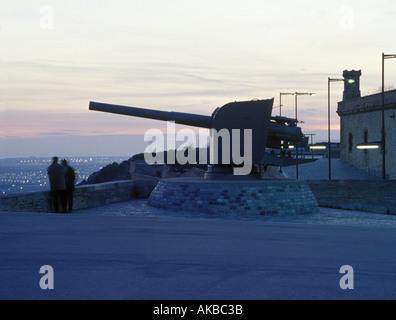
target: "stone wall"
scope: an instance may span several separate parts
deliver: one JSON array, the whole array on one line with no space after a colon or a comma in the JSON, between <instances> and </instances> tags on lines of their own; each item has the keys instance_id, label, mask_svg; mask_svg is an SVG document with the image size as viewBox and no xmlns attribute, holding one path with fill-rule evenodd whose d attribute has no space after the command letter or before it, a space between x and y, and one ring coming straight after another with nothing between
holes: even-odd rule
<instances>
[{"instance_id":1,"label":"stone wall","mask_svg":"<svg viewBox=\"0 0 396 320\"><path fill-rule=\"evenodd\" d=\"M136 182L129 180L127 181L122 181L76 187L76 190L74 194L74 210L101 206L112 203L129 200L137 196L136 187ZM51 195L49 191L43 191L45 192L40 192L6 196L0 198L0 211L11 212L53 212L51 200ZM139 183L140 187L144 190L145 183ZM148 197L148 194L145 194L140 197Z\"/></svg>"},{"instance_id":2,"label":"stone wall","mask_svg":"<svg viewBox=\"0 0 396 320\"><path fill-rule=\"evenodd\" d=\"M318 202L320 207L328 207L332 208L386 214L392 214L396 215L396 181L393 180L387 181L376 180L376 181L369 180L365 181L345 181L341 180L337 181L330 181L310 180L308 183Z\"/></svg>"},{"instance_id":3,"label":"stone wall","mask_svg":"<svg viewBox=\"0 0 396 320\"><path fill-rule=\"evenodd\" d=\"M346 162L370 174L371 176L382 177L382 149L372 150L358 150L357 146L362 144L379 143L382 139L382 93L351 100L340 102L338 106L338 113L341 118L341 159ZM385 118L386 140L386 161L387 159L386 171L390 178L396 179L396 90L386 92L385 99Z\"/></svg>"}]
</instances>

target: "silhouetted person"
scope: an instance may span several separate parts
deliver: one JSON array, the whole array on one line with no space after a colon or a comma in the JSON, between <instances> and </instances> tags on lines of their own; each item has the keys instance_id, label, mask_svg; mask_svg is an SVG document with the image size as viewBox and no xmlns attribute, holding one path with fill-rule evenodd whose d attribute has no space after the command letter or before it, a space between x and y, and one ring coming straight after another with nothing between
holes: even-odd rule
<instances>
[{"instance_id":1,"label":"silhouetted person","mask_svg":"<svg viewBox=\"0 0 396 320\"><path fill-rule=\"evenodd\" d=\"M72 214L73 208L73 194L75 190L75 183L76 177L75 172L73 168L69 166L67 160L62 160L62 163L64 167L65 171L66 191L66 201L68 205L68 212Z\"/></svg>"},{"instance_id":2,"label":"silhouetted person","mask_svg":"<svg viewBox=\"0 0 396 320\"><path fill-rule=\"evenodd\" d=\"M54 209L55 213L59 213L59 202L60 200L62 205L63 211L65 214L67 209L66 200L66 190L65 171L64 167L58 163L58 157L53 157L53 165L49 166L47 170L50 182L51 191Z\"/></svg>"}]
</instances>

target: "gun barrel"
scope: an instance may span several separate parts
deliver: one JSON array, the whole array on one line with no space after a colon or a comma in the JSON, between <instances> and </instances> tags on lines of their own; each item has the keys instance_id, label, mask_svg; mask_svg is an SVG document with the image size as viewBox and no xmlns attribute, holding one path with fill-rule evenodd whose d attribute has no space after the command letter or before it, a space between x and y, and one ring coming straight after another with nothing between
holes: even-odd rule
<instances>
[{"instance_id":1,"label":"gun barrel","mask_svg":"<svg viewBox=\"0 0 396 320\"><path fill-rule=\"evenodd\" d=\"M116 114L165 121L173 121L178 124L211 129L212 127L212 117L210 116L192 114L186 113L162 111L131 107L94 102L90 102L89 110L91 110ZM302 139L303 135L300 127L291 127L275 122L268 122L269 130L269 137L276 139L298 141ZM283 118L287 120L292 120L290 119ZM275 118L271 119L275 121Z\"/></svg>"},{"instance_id":2,"label":"gun barrel","mask_svg":"<svg viewBox=\"0 0 396 320\"><path fill-rule=\"evenodd\" d=\"M90 102L89 110L104 112L137 117L165 121L174 121L175 123L185 125L210 129L212 120L211 116L208 116L192 114L187 113L162 111L139 108L122 106L118 105L106 104L95 102Z\"/></svg>"}]
</instances>

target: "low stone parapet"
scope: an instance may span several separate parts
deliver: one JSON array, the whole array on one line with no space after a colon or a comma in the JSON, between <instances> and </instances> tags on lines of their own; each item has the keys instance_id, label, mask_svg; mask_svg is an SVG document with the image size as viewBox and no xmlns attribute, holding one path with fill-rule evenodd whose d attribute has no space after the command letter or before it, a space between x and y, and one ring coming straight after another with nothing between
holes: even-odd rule
<instances>
[{"instance_id":1,"label":"low stone parapet","mask_svg":"<svg viewBox=\"0 0 396 320\"><path fill-rule=\"evenodd\" d=\"M300 205L304 205L304 198L314 196L319 206L339 209L396 215L396 181L366 180L335 180L331 181L321 180L297 181L295 186L304 190L298 194L293 192L290 186L286 190L285 181L279 181L277 186L273 184L271 188L263 189L264 184L259 188L250 182L242 181L232 186L227 182L212 182L213 187L195 188L188 182L199 180L203 183L208 183L204 179L179 178L162 180L150 201L155 203L157 207L171 208L192 209L203 212L215 208L220 210L237 211L248 213L254 210L262 214L270 214L278 210L282 214L282 207L291 206L297 211ZM156 180L141 180L137 181L129 180L77 187L74 196L74 210L96 207L137 198L142 199L148 198L157 184ZM29 193L0 197L0 211L7 212L53 212L50 191ZM263 209L263 201L271 204L270 208L280 208L275 210ZM289 192L290 197L277 197L279 192ZM241 186L249 182L251 186L242 191ZM309 186L308 191L305 186ZM249 197L248 201L244 201Z\"/></svg>"},{"instance_id":2,"label":"low stone parapet","mask_svg":"<svg viewBox=\"0 0 396 320\"><path fill-rule=\"evenodd\" d=\"M102 206L108 204L129 200L134 198L136 193L135 185L135 181L129 180L127 181L121 181L98 184L94 185L78 186L74 193L74 208L75 210ZM42 192L38 192L6 196L0 198L0 211L9 212L49 212L53 212L51 197L51 191L44 191Z\"/></svg>"},{"instance_id":3,"label":"low stone parapet","mask_svg":"<svg viewBox=\"0 0 396 320\"><path fill-rule=\"evenodd\" d=\"M350 210L384 214L391 214L396 215L396 180L390 180L386 181L380 180L335 180L331 181L325 180L310 180L308 183L318 202L321 207L326 207L338 209Z\"/></svg>"}]
</instances>

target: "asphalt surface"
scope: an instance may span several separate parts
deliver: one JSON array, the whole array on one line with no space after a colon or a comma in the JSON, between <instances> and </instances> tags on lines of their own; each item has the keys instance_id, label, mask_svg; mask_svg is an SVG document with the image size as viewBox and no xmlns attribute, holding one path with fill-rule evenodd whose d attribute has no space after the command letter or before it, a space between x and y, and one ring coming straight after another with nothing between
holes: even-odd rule
<instances>
[{"instance_id":1,"label":"asphalt surface","mask_svg":"<svg viewBox=\"0 0 396 320\"><path fill-rule=\"evenodd\" d=\"M95 209L85 210L69 215L22 213L0 213L0 299L155 299L198 300L329 299L396 299L396 217L325 209L319 215L299 217L248 217L196 215L158 210L148 207L145 201L135 201ZM53 290L42 290L39 282L51 274L40 274L40 268L45 265L53 267ZM354 290L342 290L340 286L340 267L350 265L355 273L348 273L349 283L354 285Z\"/></svg>"}]
</instances>

